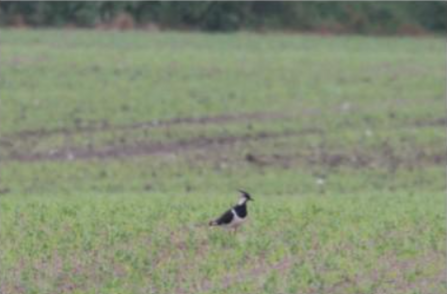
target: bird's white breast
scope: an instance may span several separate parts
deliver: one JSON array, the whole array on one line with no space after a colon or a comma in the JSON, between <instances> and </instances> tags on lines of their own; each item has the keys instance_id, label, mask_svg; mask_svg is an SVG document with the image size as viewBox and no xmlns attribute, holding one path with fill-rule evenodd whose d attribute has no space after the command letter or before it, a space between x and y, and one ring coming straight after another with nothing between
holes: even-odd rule
<instances>
[{"instance_id":1,"label":"bird's white breast","mask_svg":"<svg viewBox=\"0 0 447 294\"><path fill-rule=\"evenodd\" d=\"M234 209L232 209L233 216L233 220L232 221L228 226L232 228L240 226L242 223L246 221L246 218L240 218L236 213Z\"/></svg>"}]
</instances>

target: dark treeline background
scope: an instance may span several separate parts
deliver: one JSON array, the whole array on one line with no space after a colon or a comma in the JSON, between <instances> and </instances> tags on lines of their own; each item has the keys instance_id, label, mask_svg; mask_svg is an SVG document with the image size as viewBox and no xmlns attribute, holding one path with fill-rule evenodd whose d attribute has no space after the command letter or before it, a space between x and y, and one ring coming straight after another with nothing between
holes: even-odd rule
<instances>
[{"instance_id":1,"label":"dark treeline background","mask_svg":"<svg viewBox=\"0 0 447 294\"><path fill-rule=\"evenodd\" d=\"M145 28L194 29L210 31L260 30L327 31L337 33L357 33L386 34L405 33L412 34L428 32L441 33L446 31L447 2L11 2L2 2L0 4L0 26L62 26L117 28Z\"/></svg>"}]
</instances>

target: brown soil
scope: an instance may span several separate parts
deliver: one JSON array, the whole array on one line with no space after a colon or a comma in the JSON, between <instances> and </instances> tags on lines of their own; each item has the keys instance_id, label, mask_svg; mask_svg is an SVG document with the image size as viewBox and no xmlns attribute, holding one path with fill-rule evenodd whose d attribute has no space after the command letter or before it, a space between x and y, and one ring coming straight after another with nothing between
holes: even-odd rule
<instances>
[{"instance_id":1,"label":"brown soil","mask_svg":"<svg viewBox=\"0 0 447 294\"><path fill-rule=\"evenodd\" d=\"M439 117L439 118L427 120L422 120L416 121L415 126L420 127L436 126L440 126L447 127L447 117Z\"/></svg>"},{"instance_id":2,"label":"brown soil","mask_svg":"<svg viewBox=\"0 0 447 294\"><path fill-rule=\"evenodd\" d=\"M0 138L0 141L4 142L25 139L48 137L54 135L72 135L86 133L93 133L107 131L134 130L181 125L192 125L196 124L201 125L216 125L235 122L260 121L291 118L292 116L281 113L267 112L256 112L254 113L226 114L216 116L198 117L192 117L176 118L164 120L154 120L145 122L141 122L125 125L113 125L106 121L99 123L87 125L80 125L73 128L38 129L21 131L16 133L6 135Z\"/></svg>"},{"instance_id":3,"label":"brown soil","mask_svg":"<svg viewBox=\"0 0 447 294\"><path fill-rule=\"evenodd\" d=\"M416 146L411 150L403 152L396 147L386 143L374 149L366 150L356 148L336 150L323 147L302 149L287 153L280 149L269 153L263 153L262 149L256 148L262 141L316 134L324 136L323 129L305 129L300 131L278 132L254 132L241 135L232 135L211 137L202 136L179 140L161 141L153 141L149 140L127 143L123 142L113 143L99 147L83 147L70 145L43 151L33 152L33 147L38 140L54 135L68 136L83 133L91 133L107 131L148 129L181 125L220 125L229 123L252 122L292 118L282 113L263 112L263 113L227 114L217 116L176 118L167 120L143 122L126 125L112 125L105 123L87 126L81 126L72 129L64 128L49 130L42 129L23 131L0 138L0 146L2 150L3 160L28 161L64 161L98 159L111 159L127 157L146 156L165 154L184 154L188 152L197 151L193 157L195 161L201 160L218 164L244 161L249 164L259 167L277 166L283 168L290 168L296 166L324 166L332 168L343 166L358 168L388 168L391 172L403 167L412 169L427 165L445 165L447 161L447 153L441 149L427 150ZM419 127L443 125L447 122L445 118L438 118L432 120L418 121L414 124ZM235 144L244 144L250 147L248 153L234 152Z\"/></svg>"},{"instance_id":4,"label":"brown soil","mask_svg":"<svg viewBox=\"0 0 447 294\"><path fill-rule=\"evenodd\" d=\"M186 140L181 140L169 142L140 142L126 145L106 146L99 149L73 147L73 148L56 149L45 152L40 152L32 153L28 152L12 151L8 157L9 160L26 161L53 160L75 160L99 158L100 159L149 155L176 153L188 151L196 149L204 149L210 147L231 145L242 142L255 141L292 136L297 136L306 132L313 132L316 130L308 130L303 132L291 133L293 132L273 133L268 133L262 132L251 135L233 136L209 137L198 137Z\"/></svg>"}]
</instances>

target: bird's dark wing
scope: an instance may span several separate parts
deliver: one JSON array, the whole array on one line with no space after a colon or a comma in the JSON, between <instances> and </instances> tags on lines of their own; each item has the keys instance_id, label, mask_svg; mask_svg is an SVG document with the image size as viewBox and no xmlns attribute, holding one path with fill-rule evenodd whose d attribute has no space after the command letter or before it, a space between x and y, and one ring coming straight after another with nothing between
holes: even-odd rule
<instances>
[{"instance_id":1,"label":"bird's dark wing","mask_svg":"<svg viewBox=\"0 0 447 294\"><path fill-rule=\"evenodd\" d=\"M223 225L231 223L232 219L233 221L233 217L234 217L232 212L231 209L227 211L214 221L215 224L218 225Z\"/></svg>"}]
</instances>

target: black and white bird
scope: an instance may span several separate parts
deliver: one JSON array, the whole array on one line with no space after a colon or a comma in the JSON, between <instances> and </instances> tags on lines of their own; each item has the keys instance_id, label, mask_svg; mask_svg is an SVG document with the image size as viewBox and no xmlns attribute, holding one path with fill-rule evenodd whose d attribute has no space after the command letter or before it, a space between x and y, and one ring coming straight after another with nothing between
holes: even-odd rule
<instances>
[{"instance_id":1,"label":"black and white bird","mask_svg":"<svg viewBox=\"0 0 447 294\"><path fill-rule=\"evenodd\" d=\"M235 233L239 226L245 222L247 218L248 214L247 209L247 202L253 200L249 193L241 190L238 190L241 194L239 202L234 206L230 209L224 213L218 218L209 222L209 226L220 226L233 229Z\"/></svg>"}]
</instances>

